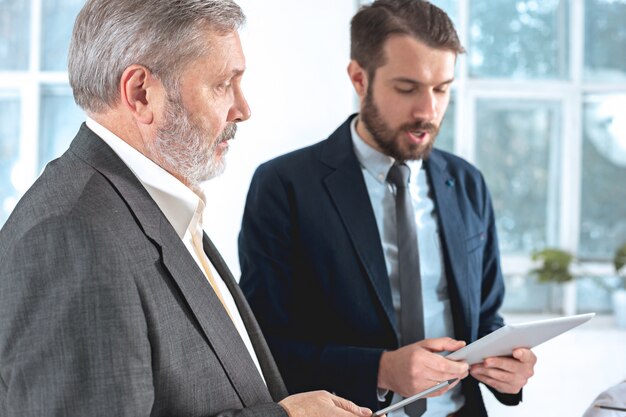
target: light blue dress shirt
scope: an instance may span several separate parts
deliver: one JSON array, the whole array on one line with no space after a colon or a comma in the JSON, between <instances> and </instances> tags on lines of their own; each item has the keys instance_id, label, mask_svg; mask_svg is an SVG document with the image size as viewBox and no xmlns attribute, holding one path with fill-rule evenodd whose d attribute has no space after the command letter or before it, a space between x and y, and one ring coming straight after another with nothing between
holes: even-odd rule
<instances>
[{"instance_id":1,"label":"light blue dress shirt","mask_svg":"<svg viewBox=\"0 0 626 417\"><path fill-rule=\"evenodd\" d=\"M453 321L437 223L437 211L431 195L426 171L422 166L422 160L405 162L411 170L409 188L415 213L419 251L424 313L425 338L454 337ZM386 181L387 174L395 160L371 147L356 132L356 124L360 118L356 117L351 124L352 140L356 156L359 161L376 220L391 286L392 298L397 318L401 307L398 275L396 214L395 205L395 187ZM441 396L428 399L427 411L422 417L444 417L460 409L466 403L459 385ZM401 409L389 414L389 417L407 417ZM391 403L396 403L403 398L395 393Z\"/></svg>"}]
</instances>

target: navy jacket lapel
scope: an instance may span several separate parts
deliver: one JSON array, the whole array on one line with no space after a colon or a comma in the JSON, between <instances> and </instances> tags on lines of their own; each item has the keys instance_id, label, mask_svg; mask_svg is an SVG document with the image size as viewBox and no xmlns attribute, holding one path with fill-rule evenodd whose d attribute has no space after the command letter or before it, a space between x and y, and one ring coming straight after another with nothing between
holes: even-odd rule
<instances>
[{"instance_id":1,"label":"navy jacket lapel","mask_svg":"<svg viewBox=\"0 0 626 417\"><path fill-rule=\"evenodd\" d=\"M449 291L456 288L456 294L449 294L460 302L452 305L459 305L461 310L455 316L455 326L458 338L463 337L467 330L471 328L471 307L463 295L471 289L467 287L468 266L467 253L464 234L459 235L460 231L466 230L460 211L460 206L455 188L458 182L447 169L447 163L435 149L425 164L433 192L438 214L438 220L446 272L449 285ZM462 327L458 322L459 314L465 319Z\"/></svg>"},{"instance_id":2,"label":"navy jacket lapel","mask_svg":"<svg viewBox=\"0 0 626 417\"><path fill-rule=\"evenodd\" d=\"M77 138L72 145L71 150L101 173L110 181L127 203L147 236L161 247L164 265L176 283L208 339L244 406L272 400L261 379L235 327L218 298L195 263L177 234L145 189L129 169L109 147L83 124ZM247 382L258 377L258 381Z\"/></svg>"},{"instance_id":3,"label":"navy jacket lapel","mask_svg":"<svg viewBox=\"0 0 626 417\"><path fill-rule=\"evenodd\" d=\"M390 286L380 238L374 214L359 163L354 153L351 137L350 126L353 115L330 136L324 147L320 158L322 162L333 170L324 180L325 185L332 200L343 222L357 254L380 301L392 327L397 330L396 318L393 306Z\"/></svg>"}]
</instances>

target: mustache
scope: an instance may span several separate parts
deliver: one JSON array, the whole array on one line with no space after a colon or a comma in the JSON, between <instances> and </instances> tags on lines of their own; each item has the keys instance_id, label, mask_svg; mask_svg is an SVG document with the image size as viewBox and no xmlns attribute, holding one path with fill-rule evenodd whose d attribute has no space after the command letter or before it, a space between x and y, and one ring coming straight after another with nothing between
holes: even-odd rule
<instances>
[{"instance_id":1,"label":"mustache","mask_svg":"<svg viewBox=\"0 0 626 417\"><path fill-rule=\"evenodd\" d=\"M237 128L237 124L233 122L229 122L226 126L222 132L218 137L216 144L218 144L225 141L234 139L236 134Z\"/></svg>"},{"instance_id":2,"label":"mustache","mask_svg":"<svg viewBox=\"0 0 626 417\"><path fill-rule=\"evenodd\" d=\"M401 130L410 131L425 131L430 133L434 133L438 131L439 127L433 123L425 120L418 120L414 122L402 125Z\"/></svg>"}]
</instances>

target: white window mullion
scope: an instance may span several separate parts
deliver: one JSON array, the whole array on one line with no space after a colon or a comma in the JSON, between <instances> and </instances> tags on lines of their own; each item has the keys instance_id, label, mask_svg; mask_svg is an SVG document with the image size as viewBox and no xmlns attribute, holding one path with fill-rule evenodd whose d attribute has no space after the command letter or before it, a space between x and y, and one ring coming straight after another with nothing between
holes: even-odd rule
<instances>
[{"instance_id":1,"label":"white window mullion","mask_svg":"<svg viewBox=\"0 0 626 417\"><path fill-rule=\"evenodd\" d=\"M458 155L468 160L474 160L475 139L474 122L474 116L468 109L473 108L469 94L469 64L468 53L458 56L458 72L455 90L456 94L455 130L454 152ZM459 0L458 5L458 21L459 26L457 30L461 43L466 49L469 49L469 0Z\"/></svg>"},{"instance_id":2,"label":"white window mullion","mask_svg":"<svg viewBox=\"0 0 626 417\"><path fill-rule=\"evenodd\" d=\"M561 212L559 230L559 246L576 253L579 245L582 165L583 100L582 85L584 66L584 30L575 30L575 28L584 28L584 1L573 1L570 13L571 23L570 61L572 90L566 97L564 111L563 139L561 146L562 163L561 172Z\"/></svg>"},{"instance_id":3,"label":"white window mullion","mask_svg":"<svg viewBox=\"0 0 626 417\"><path fill-rule=\"evenodd\" d=\"M20 155L17 169L21 178L18 191L22 194L37 176L37 162L39 146L38 139L40 108L40 87L39 77L41 62L41 31L42 13L41 0L31 0L30 31L30 50L29 69L27 73L25 82L22 86L21 91L20 144Z\"/></svg>"},{"instance_id":4,"label":"white window mullion","mask_svg":"<svg viewBox=\"0 0 626 417\"><path fill-rule=\"evenodd\" d=\"M578 249L580 225L581 186L582 164L582 113L583 102L582 95L579 89L575 89L566 100L564 111L563 139L561 145L561 212L559 228L559 246L575 253Z\"/></svg>"}]
</instances>

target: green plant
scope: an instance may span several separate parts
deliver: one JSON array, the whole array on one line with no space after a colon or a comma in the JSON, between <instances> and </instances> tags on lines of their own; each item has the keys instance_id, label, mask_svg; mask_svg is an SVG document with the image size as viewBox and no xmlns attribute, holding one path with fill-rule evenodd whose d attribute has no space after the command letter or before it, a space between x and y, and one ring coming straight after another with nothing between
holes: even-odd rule
<instances>
[{"instance_id":1,"label":"green plant","mask_svg":"<svg viewBox=\"0 0 626 417\"><path fill-rule=\"evenodd\" d=\"M548 283L552 282L561 283L571 281L574 277L570 270L570 266L574 258L572 254L564 250L553 248L547 248L540 251L534 251L532 254L532 260L541 262L540 266L532 270L531 273L536 276L539 282L544 283Z\"/></svg>"},{"instance_id":2,"label":"green plant","mask_svg":"<svg viewBox=\"0 0 626 417\"><path fill-rule=\"evenodd\" d=\"M616 273L619 278L619 282L617 286L618 288L626 290L626 243L625 243L617 249L613 261Z\"/></svg>"}]
</instances>

